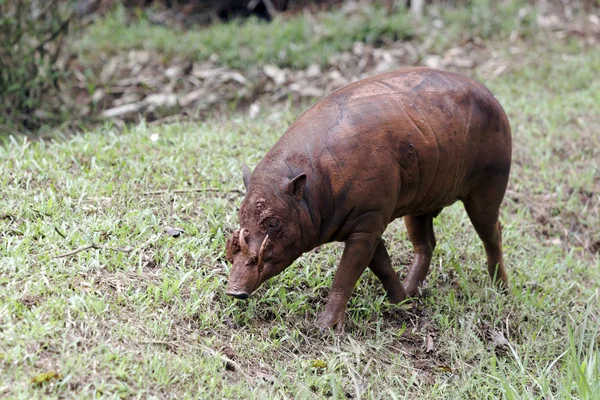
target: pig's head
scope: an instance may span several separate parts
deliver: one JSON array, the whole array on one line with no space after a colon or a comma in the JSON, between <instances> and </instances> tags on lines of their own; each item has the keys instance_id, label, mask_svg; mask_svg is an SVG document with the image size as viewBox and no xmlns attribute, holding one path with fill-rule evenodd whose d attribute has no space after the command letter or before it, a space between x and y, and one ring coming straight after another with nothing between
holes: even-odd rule
<instances>
[{"instance_id":1,"label":"pig's head","mask_svg":"<svg viewBox=\"0 0 600 400\"><path fill-rule=\"evenodd\" d=\"M250 170L244 165L244 183L248 192L241 205L239 213L240 228L227 240L226 251L227 260L232 263L226 294L239 299L245 299L265 281L281 272L303 253L302 222L303 214L300 210L306 208L299 205L303 198L306 174L302 173L292 178L286 177L266 176L254 178L250 187Z\"/></svg>"}]
</instances>

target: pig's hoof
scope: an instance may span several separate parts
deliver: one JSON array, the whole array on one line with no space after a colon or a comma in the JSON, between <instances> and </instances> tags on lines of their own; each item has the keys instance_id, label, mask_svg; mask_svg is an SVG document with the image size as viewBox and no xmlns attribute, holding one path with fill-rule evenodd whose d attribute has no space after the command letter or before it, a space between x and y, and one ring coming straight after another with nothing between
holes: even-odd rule
<instances>
[{"instance_id":1,"label":"pig's hoof","mask_svg":"<svg viewBox=\"0 0 600 400\"><path fill-rule=\"evenodd\" d=\"M341 332L343 328L344 316L342 312L341 316L334 313L323 312L320 316L316 322L316 326L320 331L323 334L330 329L334 329L339 332Z\"/></svg>"},{"instance_id":2,"label":"pig's hoof","mask_svg":"<svg viewBox=\"0 0 600 400\"><path fill-rule=\"evenodd\" d=\"M398 304L402 302L407 299L406 293L402 292L403 293L388 293L388 301L393 304Z\"/></svg>"},{"instance_id":3,"label":"pig's hoof","mask_svg":"<svg viewBox=\"0 0 600 400\"><path fill-rule=\"evenodd\" d=\"M510 292L509 288L508 283L500 280L496 282L495 281L495 286L499 293L500 293L503 295L508 295Z\"/></svg>"},{"instance_id":4,"label":"pig's hoof","mask_svg":"<svg viewBox=\"0 0 600 400\"><path fill-rule=\"evenodd\" d=\"M418 284L410 282L405 284L405 289L406 295L409 299L410 298L416 297L419 291L419 287Z\"/></svg>"}]
</instances>

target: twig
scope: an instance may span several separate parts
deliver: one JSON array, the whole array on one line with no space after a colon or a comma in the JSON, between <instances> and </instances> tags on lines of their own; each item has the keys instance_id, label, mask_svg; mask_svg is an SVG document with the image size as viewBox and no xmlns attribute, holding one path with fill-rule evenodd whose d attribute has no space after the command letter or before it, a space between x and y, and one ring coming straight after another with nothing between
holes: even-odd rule
<instances>
[{"instance_id":1,"label":"twig","mask_svg":"<svg viewBox=\"0 0 600 400\"><path fill-rule=\"evenodd\" d=\"M137 340L138 343L143 344L162 345L170 347L175 348L179 347L180 344L176 342L172 341L151 340L150 340Z\"/></svg>"},{"instance_id":2,"label":"twig","mask_svg":"<svg viewBox=\"0 0 600 400\"><path fill-rule=\"evenodd\" d=\"M64 253L56 256L53 258L62 258L70 256L89 249L93 248L94 246L95 245L91 244L79 248L70 252Z\"/></svg>"},{"instance_id":3,"label":"twig","mask_svg":"<svg viewBox=\"0 0 600 400\"><path fill-rule=\"evenodd\" d=\"M59 236L60 236L64 239L66 240L67 239L66 235L59 230L58 227L55 226L54 229Z\"/></svg>"},{"instance_id":4,"label":"twig","mask_svg":"<svg viewBox=\"0 0 600 400\"><path fill-rule=\"evenodd\" d=\"M70 16L64 21L56 31L51 34L48 38L44 40L35 48L34 53L41 51L43 52L43 50L44 46L53 40L60 34L68 29L68 26L72 19L73 15Z\"/></svg>"},{"instance_id":5,"label":"twig","mask_svg":"<svg viewBox=\"0 0 600 400\"><path fill-rule=\"evenodd\" d=\"M239 364L228 357L204 345L200 344L200 347L206 352L213 356L215 356L221 358L224 362L229 363L235 367L245 378L246 379L248 384L252 386L251 381L249 377L244 371Z\"/></svg>"},{"instance_id":6,"label":"twig","mask_svg":"<svg viewBox=\"0 0 600 400\"><path fill-rule=\"evenodd\" d=\"M215 188L194 188L190 189L184 189L164 190L145 192L144 195L157 195L171 193L177 194L180 193L209 192L228 192L241 194L245 194L245 192L239 189L234 189L226 190Z\"/></svg>"},{"instance_id":7,"label":"twig","mask_svg":"<svg viewBox=\"0 0 600 400\"><path fill-rule=\"evenodd\" d=\"M129 253L133 251L134 249L130 247L124 248L118 248L92 243L87 245L86 245L72 251L55 256L54 258L62 258L74 255L80 252L85 251L90 249L107 250L111 251Z\"/></svg>"},{"instance_id":8,"label":"twig","mask_svg":"<svg viewBox=\"0 0 600 400\"><path fill-rule=\"evenodd\" d=\"M207 346L201 344L195 345L195 344L176 341L150 340L138 340L135 342L142 344L158 345L162 345L167 346L173 348L179 348L184 344L196 348L200 347L205 352L212 356L221 358L224 362L233 365L244 377L251 386L251 380L249 376L245 373L241 366L230 358L214 350Z\"/></svg>"},{"instance_id":9,"label":"twig","mask_svg":"<svg viewBox=\"0 0 600 400\"><path fill-rule=\"evenodd\" d=\"M32 207L29 208L36 213L41 215L48 216L48 217L52 215L51 214L41 211Z\"/></svg>"},{"instance_id":10,"label":"twig","mask_svg":"<svg viewBox=\"0 0 600 400\"><path fill-rule=\"evenodd\" d=\"M184 122L188 121L193 120L192 116L183 115L179 114L178 114L167 116L147 123L150 126L154 126L168 123L173 122Z\"/></svg>"},{"instance_id":11,"label":"twig","mask_svg":"<svg viewBox=\"0 0 600 400\"><path fill-rule=\"evenodd\" d=\"M160 235L156 236L157 237L152 237L141 245L135 248L129 246L124 248L107 246L105 245L92 243L78 248L69 252L58 255L53 258L62 258L74 255L80 252L92 249L106 250L118 252L131 253L135 253L139 251L142 251L157 241L160 237ZM66 240L66 236L55 227L55 231Z\"/></svg>"},{"instance_id":12,"label":"twig","mask_svg":"<svg viewBox=\"0 0 600 400\"><path fill-rule=\"evenodd\" d=\"M151 237L151 238L140 246L136 247L134 250L134 252L142 251L146 249L148 247L156 242L160 238L160 234L155 237Z\"/></svg>"}]
</instances>

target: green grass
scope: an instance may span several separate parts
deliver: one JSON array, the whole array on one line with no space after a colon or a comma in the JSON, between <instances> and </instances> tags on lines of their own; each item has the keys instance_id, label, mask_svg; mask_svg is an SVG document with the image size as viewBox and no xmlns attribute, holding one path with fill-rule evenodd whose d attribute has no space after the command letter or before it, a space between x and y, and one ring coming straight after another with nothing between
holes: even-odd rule
<instances>
[{"instance_id":1,"label":"green grass","mask_svg":"<svg viewBox=\"0 0 600 400\"><path fill-rule=\"evenodd\" d=\"M143 17L128 23L125 10L119 8L93 24L75 47L85 60L97 60L101 54L113 54L126 50L146 50L157 53L166 60L178 57L195 61L205 61L212 57L220 65L240 69L249 69L256 65L275 64L283 67L304 68L313 63L326 65L333 54L350 50L355 42L364 42L375 45L409 39L417 35L427 37L433 34L438 46L447 47L454 46L467 35L489 38L507 39L513 31L526 37L535 31L535 11L522 0L506 0L495 4L489 0L474 0L466 7L441 9L438 18L446 24L442 30L432 31L430 22L417 21L401 6L388 15L383 7L376 5L364 5L356 12L345 14L338 10L313 15L299 14L286 19L277 18L271 24L254 19L223 24L218 23L205 28L195 28L179 31L163 26L153 24Z\"/></svg>"},{"instance_id":2,"label":"green grass","mask_svg":"<svg viewBox=\"0 0 600 400\"><path fill-rule=\"evenodd\" d=\"M435 36L434 50L440 51L475 38L486 40L492 39L505 41L512 37L515 38L519 37L527 39L535 38L542 31L537 27L536 17L539 10L529 2L514 0L497 1L487 0L471 0L464 6L441 8L439 19L444 22L444 26Z\"/></svg>"},{"instance_id":3,"label":"green grass","mask_svg":"<svg viewBox=\"0 0 600 400\"><path fill-rule=\"evenodd\" d=\"M223 293L229 269L224 259L225 235L236 228L242 161L254 166L300 111L272 110L256 119L241 117L213 119L200 124L138 125L119 133L109 126L93 132L50 142L7 141L0 152L0 398L126 397L183 398L413 398L597 399L600 391L599 315L600 257L592 244L600 242L600 135L600 81L596 79L600 56L596 50L554 46L532 49L522 65L487 83L506 109L514 130L514 162L509 191L502 210L505 257L511 278L508 296L497 294L487 280L483 250L460 203L448 208L434 221L438 242L431 271L422 295L410 305L388 305L381 287L371 273L365 273L350 300L344 333L321 336L312 326L323 306L342 248L334 243L302 257L296 264L266 284L245 303L229 299ZM403 276L412 253L402 222L396 220L385 234L393 261ZM62 258L55 257L90 243L124 249L133 248L131 252L92 249ZM163 233L166 226L180 227L186 232L177 239ZM31 380L47 371L60 375L37 384ZM426 352L427 336L433 337L433 351ZM176 194L174 189L212 189Z\"/></svg>"},{"instance_id":4,"label":"green grass","mask_svg":"<svg viewBox=\"0 0 600 400\"><path fill-rule=\"evenodd\" d=\"M125 12L123 8L118 8L102 20L92 25L77 47L85 57L93 57L101 53L113 53L125 50L142 49L160 53L162 57L169 59L176 56L197 61L206 60L215 55L221 65L244 69L260 64L274 63L282 66L305 67L312 63L326 64L330 56L338 52L350 49L356 41L377 43L383 40L403 40L413 35L413 29L405 12L399 12L387 16L382 8L369 6L349 17L338 11L311 16L301 14L286 20L279 18L269 24L254 18L244 22L218 23L206 28L196 28L180 31L152 24L143 17L130 24L125 23Z\"/></svg>"}]
</instances>

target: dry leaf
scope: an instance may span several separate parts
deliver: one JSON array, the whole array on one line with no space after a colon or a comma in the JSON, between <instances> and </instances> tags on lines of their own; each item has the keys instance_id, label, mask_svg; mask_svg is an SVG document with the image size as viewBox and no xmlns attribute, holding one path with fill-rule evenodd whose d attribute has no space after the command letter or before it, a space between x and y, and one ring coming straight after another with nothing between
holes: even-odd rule
<instances>
[{"instance_id":1,"label":"dry leaf","mask_svg":"<svg viewBox=\"0 0 600 400\"><path fill-rule=\"evenodd\" d=\"M180 228L176 228L168 226L165 228L165 232L169 235L175 238L179 237L183 232L184 234L184 230Z\"/></svg>"},{"instance_id":2,"label":"dry leaf","mask_svg":"<svg viewBox=\"0 0 600 400\"><path fill-rule=\"evenodd\" d=\"M62 374L59 373L54 371L50 371L48 372L42 373L35 376L31 381L32 383L41 384L41 383L55 379L59 379L62 378Z\"/></svg>"},{"instance_id":3,"label":"dry leaf","mask_svg":"<svg viewBox=\"0 0 600 400\"><path fill-rule=\"evenodd\" d=\"M180 98L179 101L180 106L185 107L201 99L205 99L207 103L211 103L217 101L218 97L215 93L208 93L206 88L200 88L191 91Z\"/></svg>"},{"instance_id":4,"label":"dry leaf","mask_svg":"<svg viewBox=\"0 0 600 400\"><path fill-rule=\"evenodd\" d=\"M222 349L222 353L227 357L232 360L235 360L236 356L235 352L234 351L231 347L227 346Z\"/></svg>"},{"instance_id":5,"label":"dry leaf","mask_svg":"<svg viewBox=\"0 0 600 400\"><path fill-rule=\"evenodd\" d=\"M228 371L234 372L236 370L235 366L232 362L228 361L226 361L225 364L225 369Z\"/></svg>"},{"instance_id":6,"label":"dry leaf","mask_svg":"<svg viewBox=\"0 0 600 400\"><path fill-rule=\"evenodd\" d=\"M428 333L426 339L426 352L428 353L433 351L434 349L434 340L435 334L433 333Z\"/></svg>"},{"instance_id":7,"label":"dry leaf","mask_svg":"<svg viewBox=\"0 0 600 400\"><path fill-rule=\"evenodd\" d=\"M319 65L317 64L311 64L307 69L305 72L306 72L306 76L309 78L316 78L320 76L321 74L321 69Z\"/></svg>"},{"instance_id":8,"label":"dry leaf","mask_svg":"<svg viewBox=\"0 0 600 400\"><path fill-rule=\"evenodd\" d=\"M278 67L274 65L266 65L262 68L266 76L272 79L274 83L278 86L283 85L286 81L287 80L286 75L284 71Z\"/></svg>"},{"instance_id":9,"label":"dry leaf","mask_svg":"<svg viewBox=\"0 0 600 400\"><path fill-rule=\"evenodd\" d=\"M127 104L106 110L101 113L104 118L113 118L122 116L128 114L135 113L141 110L145 106L141 103L135 103L131 104Z\"/></svg>"},{"instance_id":10,"label":"dry leaf","mask_svg":"<svg viewBox=\"0 0 600 400\"><path fill-rule=\"evenodd\" d=\"M250 118L254 119L255 118L257 117L260 112L260 104L257 102L255 102L250 105L248 113Z\"/></svg>"},{"instance_id":11,"label":"dry leaf","mask_svg":"<svg viewBox=\"0 0 600 400\"><path fill-rule=\"evenodd\" d=\"M452 373L452 368L446 365L438 365L440 366L436 366L435 369L438 372L445 372Z\"/></svg>"},{"instance_id":12,"label":"dry leaf","mask_svg":"<svg viewBox=\"0 0 600 400\"><path fill-rule=\"evenodd\" d=\"M216 68L210 69L209 67L199 64L194 64L192 71L192 75L198 78L203 80L211 78L217 77L227 70L224 68Z\"/></svg>"},{"instance_id":13,"label":"dry leaf","mask_svg":"<svg viewBox=\"0 0 600 400\"><path fill-rule=\"evenodd\" d=\"M171 107L177 105L177 95L170 93L157 93L155 94L151 94L147 96L144 100L145 103L151 105L161 107L159 106L164 106Z\"/></svg>"},{"instance_id":14,"label":"dry leaf","mask_svg":"<svg viewBox=\"0 0 600 400\"><path fill-rule=\"evenodd\" d=\"M489 332L494 348L496 348L503 349L508 348L509 344L508 340L505 337L502 332L493 329Z\"/></svg>"},{"instance_id":15,"label":"dry leaf","mask_svg":"<svg viewBox=\"0 0 600 400\"><path fill-rule=\"evenodd\" d=\"M270 383L276 382L275 381L275 377L272 375L268 373L264 372L260 370L257 370L256 373L256 377L260 379L262 379Z\"/></svg>"}]
</instances>

